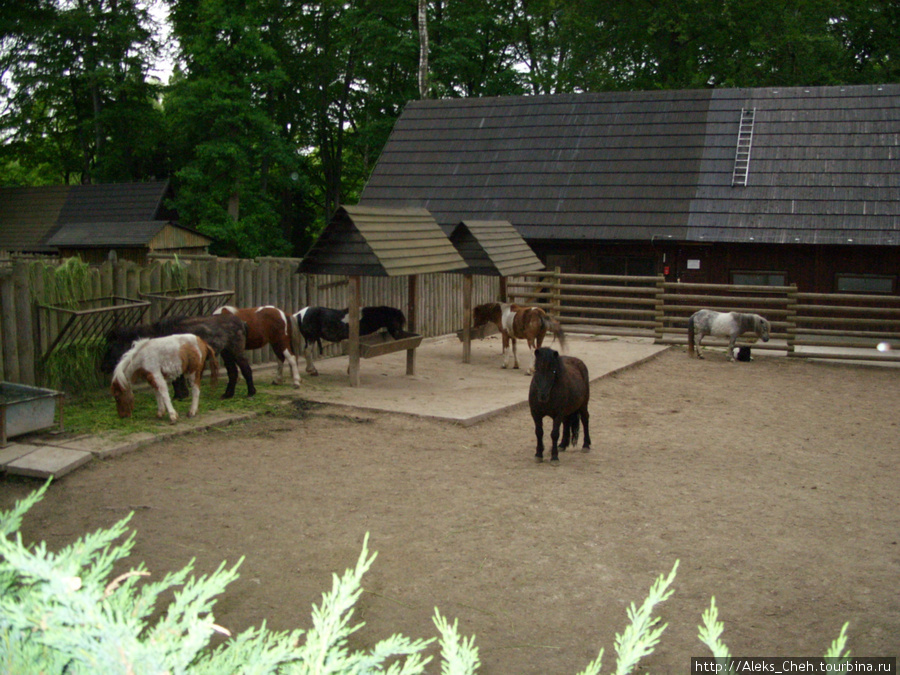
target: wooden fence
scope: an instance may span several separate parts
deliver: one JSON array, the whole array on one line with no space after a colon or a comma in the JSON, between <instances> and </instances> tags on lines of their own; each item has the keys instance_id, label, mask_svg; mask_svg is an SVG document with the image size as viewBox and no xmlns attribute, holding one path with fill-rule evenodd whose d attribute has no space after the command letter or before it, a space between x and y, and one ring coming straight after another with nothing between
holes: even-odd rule
<instances>
[{"instance_id":1,"label":"wooden fence","mask_svg":"<svg viewBox=\"0 0 900 675\"><path fill-rule=\"evenodd\" d=\"M504 285L510 301L540 304L561 320L567 332L648 337L661 344L686 344L687 318L699 308L753 312L766 316L772 324L771 342L754 344L755 349L781 350L791 356L888 362L900 360L900 298L893 296L801 293L794 286L774 287L669 283L662 277L640 277L564 274L557 270L509 278L502 286L496 277L475 276L473 280L474 305L498 299ZM0 376L2 380L26 384L41 384L41 364L59 343L103 334L113 321L154 320L167 310L168 301L198 294L213 303L249 306L272 304L292 312L309 304L343 308L349 303L347 277L296 274L298 260L267 258L251 260L199 256L157 260L143 267L126 261L91 267L81 285L77 308L60 303L63 295L73 295L53 277L60 261L16 260L0 265ZM431 274L418 277L417 333L428 337L449 334L463 327L463 274ZM385 304L408 310L407 278L366 277L361 280L362 304ZM269 348L249 353L254 365L275 359ZM339 345L326 346L326 356L339 354ZM89 318L73 320L72 313L86 312Z\"/></svg>"},{"instance_id":2,"label":"wooden fence","mask_svg":"<svg viewBox=\"0 0 900 675\"><path fill-rule=\"evenodd\" d=\"M511 301L539 304L557 317L567 332L648 337L661 344L687 344L687 319L700 308L757 313L768 318L772 327L770 343L752 342L754 348L784 351L788 356L884 362L900 362L900 296L802 293L794 286L777 287L678 283L666 282L664 277L643 277L564 274L557 271L536 273L509 279L506 290ZM707 338L703 344L722 345L726 342Z\"/></svg>"},{"instance_id":3,"label":"wooden fence","mask_svg":"<svg viewBox=\"0 0 900 675\"><path fill-rule=\"evenodd\" d=\"M0 266L0 380L32 385L43 383L41 364L59 344L103 336L112 325L131 322L136 314L139 321L153 321L165 312L170 301L180 301L191 295L211 301L202 308L207 312L224 303L240 306L274 305L293 312L309 305L347 307L349 285L346 277L297 274L298 259L259 258L254 260L218 258L211 256L183 256L174 261L161 256L146 266L124 261L88 267L87 278L80 280L75 293L54 277L61 261L15 260ZM427 336L445 335L463 327L463 274L431 274L418 277L417 333ZM364 277L361 281L361 300L364 305L392 305L408 312L408 278ZM499 279L492 277L475 277L473 285L474 301L479 304L499 298ZM248 352L253 365L275 360L270 348ZM340 354L340 345L327 345L325 355ZM197 313L196 306L184 313Z\"/></svg>"}]
</instances>

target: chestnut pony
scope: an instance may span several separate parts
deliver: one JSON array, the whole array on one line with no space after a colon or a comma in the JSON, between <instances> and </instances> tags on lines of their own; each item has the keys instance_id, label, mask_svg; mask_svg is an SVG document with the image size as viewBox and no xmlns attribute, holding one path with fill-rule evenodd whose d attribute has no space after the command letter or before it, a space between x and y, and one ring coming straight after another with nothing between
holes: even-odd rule
<instances>
[{"instance_id":1,"label":"chestnut pony","mask_svg":"<svg viewBox=\"0 0 900 675\"><path fill-rule=\"evenodd\" d=\"M503 348L503 368L508 368L510 357L509 348L511 344L513 368L519 368L516 351L516 339L525 339L532 355L532 364L525 369L525 375L531 375L533 371L533 361L534 351L541 347L548 328L552 330L559 339L561 347L565 348L565 336L558 321L550 318L542 308L494 302L476 306L473 310L473 327L478 328L489 322L494 323L501 332Z\"/></svg>"},{"instance_id":2,"label":"chestnut pony","mask_svg":"<svg viewBox=\"0 0 900 675\"><path fill-rule=\"evenodd\" d=\"M235 315L247 324L246 350L258 349L270 344L278 360L277 372L273 383L277 385L283 382L284 364L286 360L291 370L294 388L299 388L301 384L299 365L292 346L292 332L291 323L283 310L273 306L263 306L247 308L237 308L226 305L216 310L213 315Z\"/></svg>"},{"instance_id":3,"label":"chestnut pony","mask_svg":"<svg viewBox=\"0 0 900 675\"><path fill-rule=\"evenodd\" d=\"M164 337L139 339L120 359L113 373L110 391L115 399L119 417L130 417L134 408L134 397L132 384L145 379L154 391L157 399L157 417L162 417L167 412L172 423L179 419L169 396L167 383L183 375L189 381L193 399L187 416L192 417L198 412L200 389L199 383L208 362L213 384L218 380L218 364L215 352L202 338L192 334L176 334Z\"/></svg>"}]
</instances>

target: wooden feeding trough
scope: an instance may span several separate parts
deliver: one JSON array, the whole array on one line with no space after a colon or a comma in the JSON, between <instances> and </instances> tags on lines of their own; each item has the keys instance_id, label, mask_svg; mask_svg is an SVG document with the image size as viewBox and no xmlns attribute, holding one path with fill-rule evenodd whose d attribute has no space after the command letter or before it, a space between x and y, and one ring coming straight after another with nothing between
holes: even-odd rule
<instances>
[{"instance_id":1,"label":"wooden feeding trough","mask_svg":"<svg viewBox=\"0 0 900 675\"><path fill-rule=\"evenodd\" d=\"M415 374L415 351L423 337L416 334L418 295L418 274L460 270L465 267L465 262L428 211L423 208L398 208L343 206L338 208L315 243L299 265L298 273L346 275L349 281L349 338L346 346L349 357L350 386L359 386L359 360L401 350L407 350L407 375ZM409 334L398 340L359 335L360 301L360 276L408 276L408 300L405 312Z\"/></svg>"},{"instance_id":2,"label":"wooden feeding trough","mask_svg":"<svg viewBox=\"0 0 900 675\"><path fill-rule=\"evenodd\" d=\"M372 358L403 350L415 350L421 343L424 336L404 331L400 339L395 339L386 331L382 331L359 337L359 358ZM342 342L344 353L349 353L349 339Z\"/></svg>"},{"instance_id":3,"label":"wooden feeding trough","mask_svg":"<svg viewBox=\"0 0 900 675\"><path fill-rule=\"evenodd\" d=\"M471 339L484 337L498 331L492 323L476 329L472 327L472 275L477 274L501 277L501 302L506 301L505 280L507 276L543 270L544 265L509 221L466 221L459 222L449 238L468 266L464 273L463 297L464 327L456 333L463 344L463 363L471 363Z\"/></svg>"}]
</instances>

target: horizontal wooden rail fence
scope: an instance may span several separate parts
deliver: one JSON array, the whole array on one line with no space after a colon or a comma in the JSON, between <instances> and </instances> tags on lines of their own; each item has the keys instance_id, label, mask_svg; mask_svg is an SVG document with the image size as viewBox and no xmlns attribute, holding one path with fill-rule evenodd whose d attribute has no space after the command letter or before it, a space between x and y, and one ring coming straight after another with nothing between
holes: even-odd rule
<instances>
[{"instance_id":1,"label":"horizontal wooden rail fence","mask_svg":"<svg viewBox=\"0 0 900 675\"><path fill-rule=\"evenodd\" d=\"M900 296L802 293L794 286L768 286L726 285L666 282L663 277L636 277L601 275L565 274L557 271L534 273L512 278L507 283L508 301L541 306L558 319L567 332L648 337L661 344L687 344L687 321L691 314L701 309L755 313L765 316L771 323L770 342L752 341L737 343L752 345L754 349L784 351L788 356L882 362L900 362ZM724 346L726 341L707 338L704 343Z\"/></svg>"}]
</instances>

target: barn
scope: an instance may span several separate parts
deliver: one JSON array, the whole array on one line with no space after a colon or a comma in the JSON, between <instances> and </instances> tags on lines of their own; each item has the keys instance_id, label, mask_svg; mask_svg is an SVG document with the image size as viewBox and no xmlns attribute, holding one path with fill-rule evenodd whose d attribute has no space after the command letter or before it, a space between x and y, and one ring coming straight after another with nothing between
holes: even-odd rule
<instances>
[{"instance_id":1,"label":"barn","mask_svg":"<svg viewBox=\"0 0 900 675\"><path fill-rule=\"evenodd\" d=\"M509 220L549 269L558 266L565 272L637 275L662 274L670 281L764 285L796 284L803 291L898 294L900 260L900 84L885 85L624 92L411 101L398 120L358 203L364 206L425 207L448 234L461 221Z\"/></svg>"},{"instance_id":2,"label":"barn","mask_svg":"<svg viewBox=\"0 0 900 675\"><path fill-rule=\"evenodd\" d=\"M151 181L134 183L6 188L0 189L0 253L40 253L65 256L79 255L85 262L98 263L105 261L115 252L115 257L141 263L152 253L202 254L207 252L212 239L177 223L178 214L166 204L173 196L169 181Z\"/></svg>"}]
</instances>

